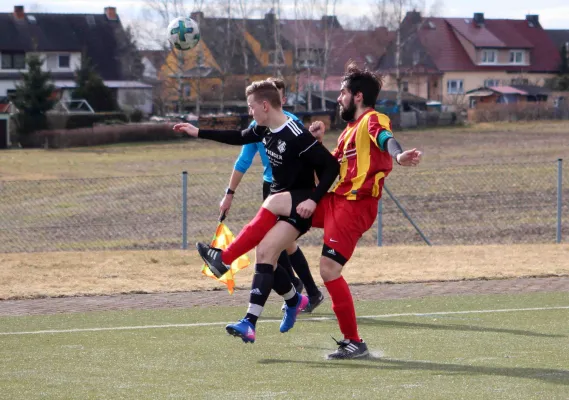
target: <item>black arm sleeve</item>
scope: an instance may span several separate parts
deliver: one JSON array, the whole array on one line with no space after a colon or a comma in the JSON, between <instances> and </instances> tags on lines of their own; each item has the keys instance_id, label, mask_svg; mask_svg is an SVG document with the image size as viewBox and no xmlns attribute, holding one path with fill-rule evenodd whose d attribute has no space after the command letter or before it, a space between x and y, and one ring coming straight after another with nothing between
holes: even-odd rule
<instances>
[{"instance_id":1,"label":"black arm sleeve","mask_svg":"<svg viewBox=\"0 0 569 400\"><path fill-rule=\"evenodd\" d=\"M327 192L334 182L339 173L340 167L338 162L326 148L319 142L315 141L313 145L312 145L301 153L301 157L307 158L314 167L315 170L318 177L318 184L310 197L314 201L318 203Z\"/></svg>"},{"instance_id":2,"label":"black arm sleeve","mask_svg":"<svg viewBox=\"0 0 569 400\"><path fill-rule=\"evenodd\" d=\"M199 129L198 134L198 138L208 139L227 144L234 145L241 145L250 143L259 142L262 140L262 136L256 133L256 130L260 132L265 128L256 126L254 127L249 127L243 131L235 130L211 130Z\"/></svg>"},{"instance_id":3,"label":"black arm sleeve","mask_svg":"<svg viewBox=\"0 0 569 400\"><path fill-rule=\"evenodd\" d=\"M402 148L398 141L394 138L392 137L387 140L387 150L388 152L391 156L392 157L396 159L397 155L403 152Z\"/></svg>"}]
</instances>

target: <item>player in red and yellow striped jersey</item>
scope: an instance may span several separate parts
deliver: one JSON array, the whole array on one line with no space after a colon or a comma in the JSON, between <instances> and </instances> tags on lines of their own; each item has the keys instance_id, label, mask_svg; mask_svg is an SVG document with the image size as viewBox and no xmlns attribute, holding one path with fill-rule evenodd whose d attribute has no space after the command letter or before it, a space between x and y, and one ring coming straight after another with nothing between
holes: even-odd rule
<instances>
[{"instance_id":1,"label":"player in red and yellow striped jersey","mask_svg":"<svg viewBox=\"0 0 569 400\"><path fill-rule=\"evenodd\" d=\"M380 79L371 71L359 69L354 63L349 63L338 99L342 119L349 123L338 139L338 144L333 153L340 163L339 181L333 188L319 203L313 215L312 227L324 227L324 242L320 264L321 276L331 297L333 310L337 318L344 339L337 342L339 348L328 358L355 358L368 356L367 344L359 337L354 305L350 290L341 273L344 265L351 257L359 239L373 224L376 217L384 180L392 170L392 159L402 166L416 166L420 161L422 153L415 148L404 152L392 133L389 117L373 110L381 87Z\"/></svg>"}]
</instances>

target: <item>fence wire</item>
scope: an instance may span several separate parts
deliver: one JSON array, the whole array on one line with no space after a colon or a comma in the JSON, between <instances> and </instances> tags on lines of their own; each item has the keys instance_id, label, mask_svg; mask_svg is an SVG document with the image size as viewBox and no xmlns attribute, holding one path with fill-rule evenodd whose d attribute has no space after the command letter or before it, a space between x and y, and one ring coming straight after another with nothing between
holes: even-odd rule
<instances>
[{"instance_id":1,"label":"fence wire","mask_svg":"<svg viewBox=\"0 0 569 400\"><path fill-rule=\"evenodd\" d=\"M97 250L182 249L182 174L176 175L114 178L0 182L0 252L75 251ZM386 181L386 185L433 245L541 243L555 243L557 220L557 162L542 163L479 165L438 169L428 168L395 168ZM187 200L187 231L190 250L194 242L211 240L219 214L219 205L229 176L215 173L194 175L190 171L188 175ZM244 177L236 193L226 224L236 234L256 213L262 202L261 169L254 167ZM385 191L383 200L382 245L422 244L423 240ZM569 171L565 165L563 173L562 241L567 242L569 235ZM302 245L318 245L322 244L322 230L313 229L299 240ZM378 222L360 239L360 245L377 245Z\"/></svg>"}]
</instances>

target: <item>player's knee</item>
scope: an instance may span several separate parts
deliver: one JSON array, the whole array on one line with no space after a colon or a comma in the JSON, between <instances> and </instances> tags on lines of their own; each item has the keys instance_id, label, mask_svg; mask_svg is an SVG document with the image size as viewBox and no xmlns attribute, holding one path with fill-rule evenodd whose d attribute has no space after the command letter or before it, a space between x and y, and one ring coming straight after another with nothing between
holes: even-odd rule
<instances>
[{"instance_id":1,"label":"player's knee","mask_svg":"<svg viewBox=\"0 0 569 400\"><path fill-rule=\"evenodd\" d=\"M320 260L320 275L324 282L328 282L340 278L343 267L342 265L328 257L322 256Z\"/></svg>"},{"instance_id":2,"label":"player's knee","mask_svg":"<svg viewBox=\"0 0 569 400\"><path fill-rule=\"evenodd\" d=\"M257 263L263 263L267 264L276 265L278 258L280 252L270 243L265 242L261 242L256 248L255 253Z\"/></svg>"}]
</instances>

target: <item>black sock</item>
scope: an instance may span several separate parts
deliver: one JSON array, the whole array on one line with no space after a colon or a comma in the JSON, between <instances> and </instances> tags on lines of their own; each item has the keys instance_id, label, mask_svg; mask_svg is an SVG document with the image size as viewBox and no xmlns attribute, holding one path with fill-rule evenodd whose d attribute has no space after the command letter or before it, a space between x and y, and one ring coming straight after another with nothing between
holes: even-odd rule
<instances>
[{"instance_id":1,"label":"black sock","mask_svg":"<svg viewBox=\"0 0 569 400\"><path fill-rule=\"evenodd\" d=\"M299 278L295 276L291 262L288 255L286 251L282 251L278 259L278 264L283 267L283 268L289 276L294 286L297 287L299 282Z\"/></svg>"},{"instance_id":2,"label":"black sock","mask_svg":"<svg viewBox=\"0 0 569 400\"><path fill-rule=\"evenodd\" d=\"M245 318L247 319L255 326L257 321L263 310L265 304L270 294L274 279L274 275L273 266L270 264L256 264L255 268L255 272L252 283L252 288L250 294L250 298L249 307Z\"/></svg>"},{"instance_id":3,"label":"black sock","mask_svg":"<svg viewBox=\"0 0 569 400\"><path fill-rule=\"evenodd\" d=\"M303 253L299 246L294 253L289 255L289 258L294 270L300 279L303 283L306 291L309 296L314 296L319 295L320 291L316 285L309 268L308 263Z\"/></svg>"},{"instance_id":4,"label":"black sock","mask_svg":"<svg viewBox=\"0 0 569 400\"><path fill-rule=\"evenodd\" d=\"M298 300L298 296L296 290L291 281L290 277L282 266L278 265L274 273L274 279L273 288L275 292L284 298L287 306L292 307L296 307Z\"/></svg>"}]
</instances>

